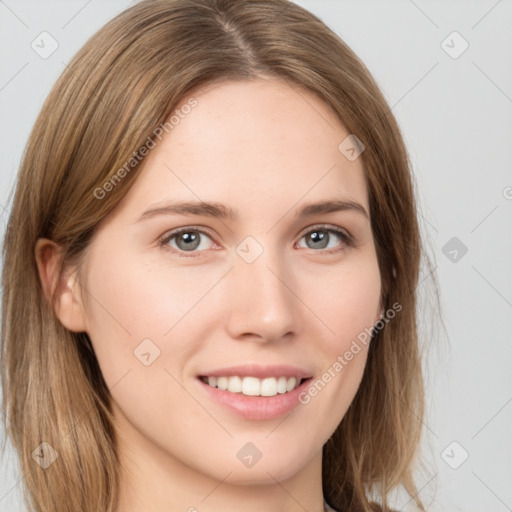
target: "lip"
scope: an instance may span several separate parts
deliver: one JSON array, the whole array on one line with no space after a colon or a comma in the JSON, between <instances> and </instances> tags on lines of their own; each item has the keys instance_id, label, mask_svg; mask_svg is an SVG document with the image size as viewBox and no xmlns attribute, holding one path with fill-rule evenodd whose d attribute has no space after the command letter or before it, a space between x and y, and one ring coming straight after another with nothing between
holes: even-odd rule
<instances>
[{"instance_id":1,"label":"lip","mask_svg":"<svg viewBox=\"0 0 512 512\"><path fill-rule=\"evenodd\" d=\"M260 379L272 377L296 377L302 379L304 379L312 377L312 373L300 368L288 365L273 365L245 364L247 365L232 366L209 371L200 374L198 377L204 377L213 376L217 377L226 376L230 377L235 376L245 377L247 376L260 378Z\"/></svg>"},{"instance_id":2,"label":"lip","mask_svg":"<svg viewBox=\"0 0 512 512\"><path fill-rule=\"evenodd\" d=\"M289 413L300 404L299 395L308 388L312 379L311 374L298 368L285 365L277 366L243 365L245 366L232 367L215 370L197 376L197 383L209 399L239 416L251 420L269 420L278 418ZM247 396L240 393L233 393L226 390L219 390L202 381L200 377L209 376L250 376L260 378L285 376L283 377L298 377L304 380L297 388L289 392L268 397L254 396Z\"/></svg>"}]
</instances>

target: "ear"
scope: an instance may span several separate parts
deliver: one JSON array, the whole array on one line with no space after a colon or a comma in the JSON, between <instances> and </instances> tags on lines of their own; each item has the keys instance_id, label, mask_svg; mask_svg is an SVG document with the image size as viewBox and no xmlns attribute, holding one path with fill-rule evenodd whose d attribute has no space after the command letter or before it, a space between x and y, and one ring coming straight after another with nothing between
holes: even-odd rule
<instances>
[{"instance_id":1,"label":"ear","mask_svg":"<svg viewBox=\"0 0 512 512\"><path fill-rule=\"evenodd\" d=\"M59 279L56 273L61 254L61 252L55 242L41 237L36 243L35 254L39 274L45 294L49 301L53 292L55 292L55 303L54 307L55 313L61 322L68 330L76 332L84 332L86 329L86 321L85 311L78 290L79 285L76 270L72 269L65 269Z\"/></svg>"}]
</instances>

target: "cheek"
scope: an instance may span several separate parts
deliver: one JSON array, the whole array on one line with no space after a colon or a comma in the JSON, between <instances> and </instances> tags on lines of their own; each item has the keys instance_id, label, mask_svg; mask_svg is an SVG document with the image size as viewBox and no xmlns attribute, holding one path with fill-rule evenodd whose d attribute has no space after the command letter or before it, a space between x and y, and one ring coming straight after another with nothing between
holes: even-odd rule
<instances>
[{"instance_id":1,"label":"cheek","mask_svg":"<svg viewBox=\"0 0 512 512\"><path fill-rule=\"evenodd\" d=\"M345 414L357 391L365 368L371 337L371 330L379 313L381 286L380 274L376 258L370 256L360 258L356 264L347 265L329 279L322 280L324 292L316 294L313 298L316 310L322 313L321 320L327 326L326 335L321 337L321 343L323 359L322 374L318 376L302 399L303 404L315 404L317 415L326 419L326 432L333 432Z\"/></svg>"},{"instance_id":2,"label":"cheek","mask_svg":"<svg viewBox=\"0 0 512 512\"><path fill-rule=\"evenodd\" d=\"M222 277L224 270L219 268L213 270L199 266L184 268L164 266L161 261L125 255L126 251L116 252L112 249L103 251L110 256L109 261L99 257L92 258L86 284L89 299L88 318L88 332L105 379L108 385L113 385L129 369L138 370L152 360L151 367L177 368L181 370L202 340L206 339L205 331L211 319L215 318L218 302L212 302L213 295L208 293Z\"/></svg>"},{"instance_id":3,"label":"cheek","mask_svg":"<svg viewBox=\"0 0 512 512\"><path fill-rule=\"evenodd\" d=\"M103 374L108 385L115 384L118 378L128 370L141 365L134 352L143 340L151 340L154 345L151 349L151 342L144 341L143 345L150 353L152 360L159 352L164 332L172 327L173 319L166 307L166 301L176 301L170 291L164 296L162 287L154 286L155 274L113 250L104 250L110 256L108 261L98 257L92 258L87 278L88 298L88 332Z\"/></svg>"},{"instance_id":4,"label":"cheek","mask_svg":"<svg viewBox=\"0 0 512 512\"><path fill-rule=\"evenodd\" d=\"M307 289L317 291L313 298L315 311L319 311L319 316L328 328L326 332L326 350L331 356L347 349L352 341L359 335L366 332L374 326L379 314L381 287L380 274L376 258L368 256L361 259L354 264L348 264L335 273L331 271L328 277L317 282L316 289L311 282ZM322 282L322 290L318 286L318 282Z\"/></svg>"},{"instance_id":5,"label":"cheek","mask_svg":"<svg viewBox=\"0 0 512 512\"><path fill-rule=\"evenodd\" d=\"M194 340L200 338L194 335L197 323L196 303L212 285L205 281L200 285L196 284L201 279L192 280L190 272L185 280L184 274L167 272L163 280L164 271L145 263L140 265L118 254L115 267L103 263L90 269L88 276L88 289L95 294L90 298L89 321L90 328L89 335L106 384L111 390L114 410L125 434L133 435L133 427L149 439L169 443L169 431L178 439L185 439L205 421L204 412L182 387L183 373L192 351L197 350ZM206 436L193 435L198 439L207 447ZM175 414L176 409L185 413Z\"/></svg>"}]
</instances>

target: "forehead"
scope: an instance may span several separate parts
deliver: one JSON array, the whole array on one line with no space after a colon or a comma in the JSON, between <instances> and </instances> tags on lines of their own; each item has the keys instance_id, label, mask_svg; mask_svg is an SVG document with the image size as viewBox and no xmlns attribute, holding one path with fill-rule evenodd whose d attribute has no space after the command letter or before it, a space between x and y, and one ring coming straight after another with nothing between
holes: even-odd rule
<instances>
[{"instance_id":1,"label":"forehead","mask_svg":"<svg viewBox=\"0 0 512 512\"><path fill-rule=\"evenodd\" d=\"M227 203L240 212L261 214L266 211L275 215L300 203L329 198L337 198L358 201L368 210L367 196L362 158L351 161L339 150L340 144L350 135L326 104L309 91L281 80L258 80L242 82L225 82L201 88L188 95L177 105L172 129L159 140L146 158L140 175L125 199L129 206L139 210L151 203L169 199L212 201ZM183 108L192 97L196 101L194 108Z\"/></svg>"}]
</instances>

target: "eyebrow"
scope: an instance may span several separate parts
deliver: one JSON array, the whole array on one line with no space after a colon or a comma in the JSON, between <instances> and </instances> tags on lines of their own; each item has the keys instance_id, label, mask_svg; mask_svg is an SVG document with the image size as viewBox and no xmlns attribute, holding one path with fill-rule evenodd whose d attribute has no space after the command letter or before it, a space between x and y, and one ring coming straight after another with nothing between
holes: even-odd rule
<instances>
[{"instance_id":1,"label":"eyebrow","mask_svg":"<svg viewBox=\"0 0 512 512\"><path fill-rule=\"evenodd\" d=\"M146 210L136 222L137 222L160 215L198 215L229 220L235 222L238 218L238 211L219 202L191 201L181 201L177 202L165 203ZM296 211L295 218L301 219L317 215L341 211L352 211L362 215L369 221L369 216L366 210L361 204L351 200L334 200L310 203L304 205Z\"/></svg>"}]
</instances>

